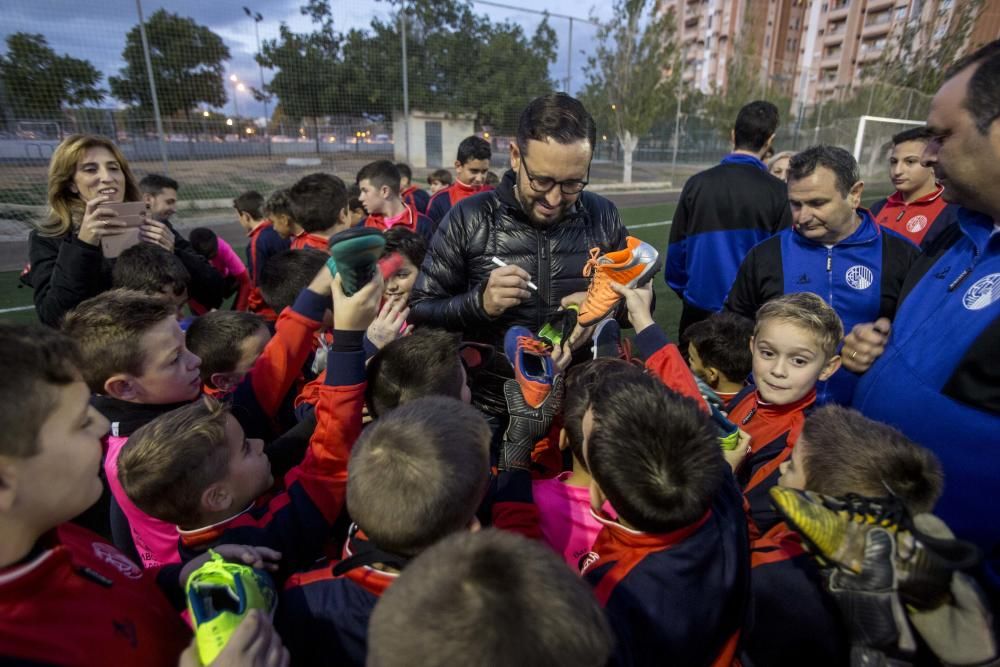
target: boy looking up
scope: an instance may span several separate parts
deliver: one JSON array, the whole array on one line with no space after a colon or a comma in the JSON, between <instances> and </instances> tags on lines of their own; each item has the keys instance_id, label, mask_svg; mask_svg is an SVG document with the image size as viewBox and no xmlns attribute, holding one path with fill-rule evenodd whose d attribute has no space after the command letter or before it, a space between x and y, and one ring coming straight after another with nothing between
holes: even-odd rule
<instances>
[{"instance_id":1,"label":"boy looking up","mask_svg":"<svg viewBox=\"0 0 1000 667\"><path fill-rule=\"evenodd\" d=\"M424 190L416 186L412 181L412 170L408 164L400 162L394 165L400 173L401 178L400 185L400 194L406 204L413 207L417 212L426 215L427 207L431 196Z\"/></svg>"},{"instance_id":2,"label":"boy looking up","mask_svg":"<svg viewBox=\"0 0 1000 667\"><path fill-rule=\"evenodd\" d=\"M723 311L691 325L683 332L683 336L688 342L687 352L691 371L709 387L721 400L725 407L747 386L746 380L752 369L749 342L753 332L753 322L745 317Z\"/></svg>"},{"instance_id":3,"label":"boy looking up","mask_svg":"<svg viewBox=\"0 0 1000 667\"><path fill-rule=\"evenodd\" d=\"M477 136L469 136L459 144L455 165L456 181L436 192L431 198L426 212L436 228L450 208L462 200L485 189L485 179L490 166L491 152L490 144L485 140Z\"/></svg>"},{"instance_id":4,"label":"boy looking up","mask_svg":"<svg viewBox=\"0 0 1000 667\"><path fill-rule=\"evenodd\" d=\"M363 226L385 231L399 227L420 235L429 243L433 227L431 220L418 211L415 206L407 205L400 196L400 173L392 163L386 160L371 162L357 173L357 182L360 192L359 198L367 214Z\"/></svg>"},{"instance_id":5,"label":"boy looking up","mask_svg":"<svg viewBox=\"0 0 1000 667\"><path fill-rule=\"evenodd\" d=\"M928 127L917 127L900 132L892 137L893 147L889 157L889 171L891 180L896 191L887 198L875 203L870 210L876 221L880 226L890 229L922 247L930 243L948 226L957 219L958 204L949 204L942 196L945 188L937 183L933 167L922 164L921 157L927 145L933 138L933 132Z\"/></svg>"},{"instance_id":6,"label":"boy looking up","mask_svg":"<svg viewBox=\"0 0 1000 667\"><path fill-rule=\"evenodd\" d=\"M328 253L328 239L338 232L351 227L348 206L348 189L339 177L324 173L315 173L303 177L289 189L289 194L293 222L303 229L303 233L293 239L291 243L291 249L312 248Z\"/></svg>"},{"instance_id":7,"label":"boy looking up","mask_svg":"<svg viewBox=\"0 0 1000 667\"><path fill-rule=\"evenodd\" d=\"M751 517L761 531L765 532L777 522L777 515L771 506L768 490L778 481L780 465L791 456L807 413L816 401L816 383L830 377L841 366L837 348L843 336L843 328L837 313L818 296L807 291L782 296L768 302L759 309L750 345L755 389L738 402L729 413L728 418L751 436L751 451L738 472L743 491L750 504Z\"/></svg>"}]
</instances>

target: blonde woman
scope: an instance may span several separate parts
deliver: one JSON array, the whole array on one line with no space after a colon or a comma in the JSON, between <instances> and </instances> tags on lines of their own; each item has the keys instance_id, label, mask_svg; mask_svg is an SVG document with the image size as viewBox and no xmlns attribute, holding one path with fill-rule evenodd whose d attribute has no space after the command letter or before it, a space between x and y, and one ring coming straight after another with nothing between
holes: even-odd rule
<instances>
[{"instance_id":1,"label":"blonde woman","mask_svg":"<svg viewBox=\"0 0 1000 667\"><path fill-rule=\"evenodd\" d=\"M120 150L110 139L89 135L71 135L56 148L50 161L48 176L49 217L31 233L29 240L29 272L24 280L34 289L34 301L38 318L47 325L58 326L63 314L85 300L111 287L111 262L102 256L101 239L123 233L126 225L118 221L116 212L103 204L142 200L137 182ZM160 222L148 220L140 229L140 240L174 251L174 233Z\"/></svg>"},{"instance_id":2,"label":"blonde woman","mask_svg":"<svg viewBox=\"0 0 1000 667\"><path fill-rule=\"evenodd\" d=\"M792 151L782 151L771 157L767 162L768 169L769 173L783 181L787 182L787 171L791 157L796 154Z\"/></svg>"}]
</instances>

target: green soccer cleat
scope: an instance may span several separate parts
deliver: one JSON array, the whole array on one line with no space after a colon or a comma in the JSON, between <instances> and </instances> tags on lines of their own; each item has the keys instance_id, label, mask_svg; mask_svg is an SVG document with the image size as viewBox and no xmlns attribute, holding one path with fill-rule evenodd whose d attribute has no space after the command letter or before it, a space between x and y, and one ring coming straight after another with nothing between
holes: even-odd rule
<instances>
[{"instance_id":1,"label":"green soccer cleat","mask_svg":"<svg viewBox=\"0 0 1000 667\"><path fill-rule=\"evenodd\" d=\"M553 348L560 347L563 343L569 339L577 323L578 305L572 305L565 309L557 311L553 314L538 333L537 338L541 340Z\"/></svg>"},{"instance_id":2,"label":"green soccer cleat","mask_svg":"<svg viewBox=\"0 0 1000 667\"><path fill-rule=\"evenodd\" d=\"M896 542L893 564L898 580L898 590L902 600L918 608L931 608L947 597L952 573L975 565L980 559L979 549L973 544L960 540L934 536L920 529L917 524L930 527L932 515L919 515L915 522L900 499L895 497L867 498L852 493L839 499L809 491L800 491L777 486L770 490L772 501L779 512L804 539L811 552L821 561L859 575L863 573L867 535L875 528L883 528Z\"/></svg>"},{"instance_id":3,"label":"green soccer cleat","mask_svg":"<svg viewBox=\"0 0 1000 667\"><path fill-rule=\"evenodd\" d=\"M385 244L384 235L374 228L354 227L336 234L329 239L330 258L326 265L334 277L340 272L344 294L350 296L357 292L374 277L378 261L382 254Z\"/></svg>"},{"instance_id":4,"label":"green soccer cleat","mask_svg":"<svg viewBox=\"0 0 1000 667\"><path fill-rule=\"evenodd\" d=\"M192 573L186 585L187 606L195 627L196 643L202 664L210 664L224 648L230 637L251 609L259 609L271 616L277 604L277 597L272 579L268 574L245 565L225 561L219 554L210 549L211 559Z\"/></svg>"}]
</instances>

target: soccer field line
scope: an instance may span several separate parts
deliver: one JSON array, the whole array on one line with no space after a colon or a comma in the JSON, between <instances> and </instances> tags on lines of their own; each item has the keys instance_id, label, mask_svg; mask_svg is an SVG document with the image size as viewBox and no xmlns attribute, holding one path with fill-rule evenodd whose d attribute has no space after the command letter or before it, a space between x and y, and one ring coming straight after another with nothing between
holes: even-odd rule
<instances>
[{"instance_id":1,"label":"soccer field line","mask_svg":"<svg viewBox=\"0 0 1000 667\"><path fill-rule=\"evenodd\" d=\"M631 232L631 230L664 226L670 226L673 220L662 221L628 226L628 228Z\"/></svg>"},{"instance_id":2,"label":"soccer field line","mask_svg":"<svg viewBox=\"0 0 1000 667\"><path fill-rule=\"evenodd\" d=\"M0 314L34 310L34 305L25 306L15 307L0 309Z\"/></svg>"}]
</instances>

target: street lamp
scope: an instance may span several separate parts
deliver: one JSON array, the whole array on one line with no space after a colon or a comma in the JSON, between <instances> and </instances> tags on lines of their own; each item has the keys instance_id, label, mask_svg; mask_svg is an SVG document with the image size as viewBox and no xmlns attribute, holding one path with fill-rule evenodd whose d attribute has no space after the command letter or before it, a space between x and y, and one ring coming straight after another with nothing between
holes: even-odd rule
<instances>
[{"instance_id":1,"label":"street lamp","mask_svg":"<svg viewBox=\"0 0 1000 667\"><path fill-rule=\"evenodd\" d=\"M234 115L237 120L239 116L238 107L238 92L247 90L244 84L240 82L238 76L233 74L228 78L233 84L233 97ZM242 136L237 132L238 141L242 141ZM232 124L227 122L227 124Z\"/></svg>"},{"instance_id":2,"label":"street lamp","mask_svg":"<svg viewBox=\"0 0 1000 667\"><path fill-rule=\"evenodd\" d=\"M257 44L257 57L259 58L261 54L260 40L259 35L259 24L263 19L262 15L258 12L254 12L244 5L243 10L246 15L254 21L256 42ZM266 123L264 129L265 137L267 134L267 125L270 121L267 97L265 96L263 70L262 65L258 59L258 64L261 90L260 91L263 99Z\"/></svg>"}]
</instances>

